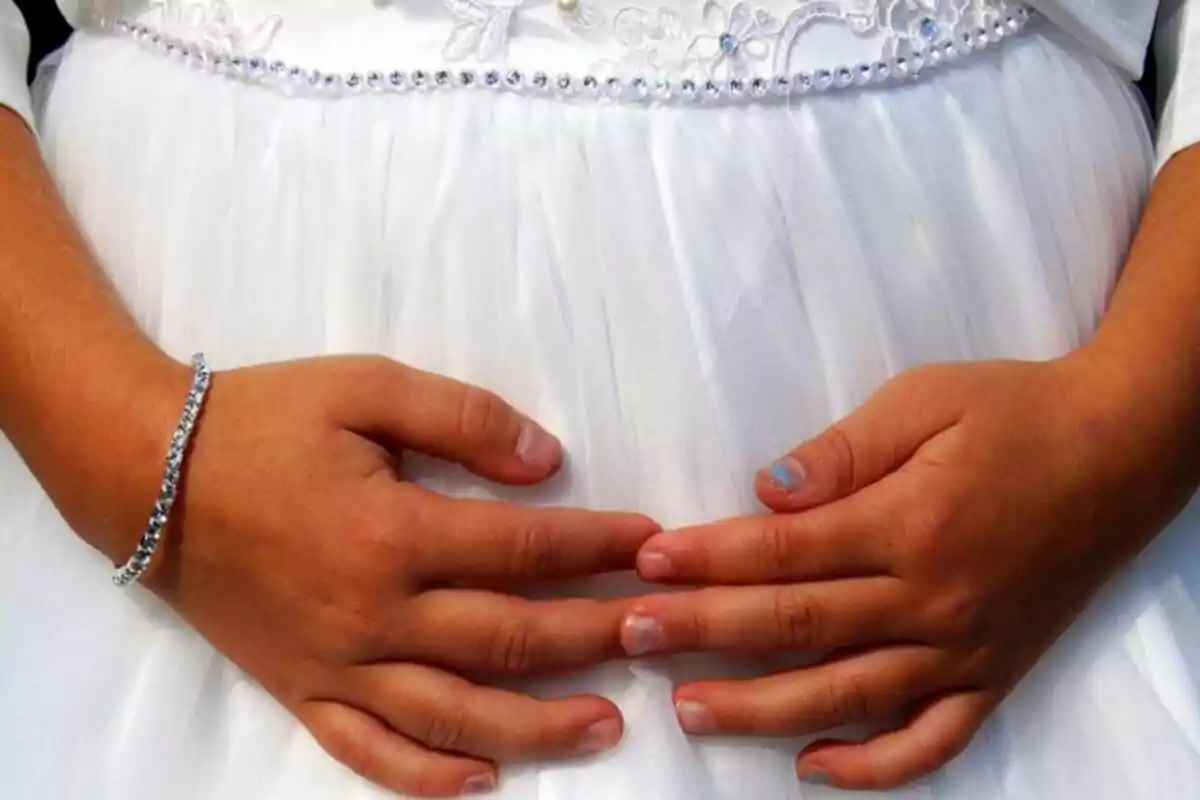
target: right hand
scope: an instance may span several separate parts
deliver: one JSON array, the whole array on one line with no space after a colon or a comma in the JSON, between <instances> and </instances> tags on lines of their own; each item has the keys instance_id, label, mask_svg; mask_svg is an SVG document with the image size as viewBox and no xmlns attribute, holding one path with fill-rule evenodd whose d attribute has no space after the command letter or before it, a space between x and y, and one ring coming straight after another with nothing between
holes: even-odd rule
<instances>
[{"instance_id":1,"label":"right hand","mask_svg":"<svg viewBox=\"0 0 1200 800\"><path fill-rule=\"evenodd\" d=\"M592 695L545 701L477 684L474 679L577 668L622 655L618 631L631 601L567 600L533 601L494 591L508 586L631 568L641 544L660 529L652 521L634 514L527 508L505 502L449 499L399 477L400 452L406 448L460 463L476 474L506 484L536 484L558 471L563 454L557 441L495 396L483 390L376 358L324 358L217 373L186 464L184 488L160 550L143 582L295 715L332 755L367 778L402 793L430 796L485 792L496 786L496 762L574 757L610 748L621 738L622 718L611 701ZM75 525L120 524L137 533L154 495L144 483L108 497L105 510L73 508L66 516Z\"/></svg>"}]
</instances>

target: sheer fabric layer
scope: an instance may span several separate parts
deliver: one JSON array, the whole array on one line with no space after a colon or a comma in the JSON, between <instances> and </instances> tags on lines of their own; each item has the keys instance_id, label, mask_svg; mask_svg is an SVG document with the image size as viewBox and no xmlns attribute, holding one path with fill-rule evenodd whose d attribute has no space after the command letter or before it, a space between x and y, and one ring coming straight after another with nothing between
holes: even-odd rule
<instances>
[{"instance_id":1,"label":"sheer fabric layer","mask_svg":"<svg viewBox=\"0 0 1200 800\"><path fill-rule=\"evenodd\" d=\"M572 458L562 478L534 492L498 492L438 463L416 462L414 476L449 493L641 510L672 526L754 511L753 470L854 407L889 376L926 361L1003 357L1049 358L1083 342L1097 325L1147 190L1153 154L1142 111L1124 80L1066 38L1041 32L914 87L809 99L791 107L674 109L574 104L477 93L366 96L340 101L288 97L197 73L112 39L78 38L45 91L44 149L71 208L136 317L166 349L181 358L203 348L218 368L325 353L373 351L495 389L562 436ZM0 771L8 795L26 800L378 800L384 797L325 756L300 726L153 598L109 584L109 564L75 540L12 451L0 450ZM1193 508L1106 591L949 769L887 798L994 800L1178 798L1200 782L1200 614L1200 512ZM600 761L510 769L501 800L812 800L854 796L796 783L791 762L799 742L689 740L678 731L670 704L671 683L693 675L746 674L770 665L686 660L616 664L528 688L538 694L597 689L623 707L629 734L619 750ZM620 577L577 588L607 593L634 588Z\"/></svg>"}]
</instances>

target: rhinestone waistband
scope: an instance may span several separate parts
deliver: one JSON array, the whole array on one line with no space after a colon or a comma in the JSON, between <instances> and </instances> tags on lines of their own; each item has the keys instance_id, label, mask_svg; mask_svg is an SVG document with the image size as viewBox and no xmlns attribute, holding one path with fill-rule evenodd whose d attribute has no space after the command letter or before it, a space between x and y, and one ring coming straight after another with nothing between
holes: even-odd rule
<instances>
[{"instance_id":1,"label":"rhinestone waistband","mask_svg":"<svg viewBox=\"0 0 1200 800\"><path fill-rule=\"evenodd\" d=\"M645 70L630 70L611 65L607 70L550 71L512 66L454 66L446 58L434 59L427 67L347 71L321 70L273 57L269 46L254 46L251 41L262 34L208 29L203 37L174 36L170 29L130 20L99 20L97 30L135 41L147 48L184 64L233 79L290 93L338 97L357 94L474 89L564 98L655 103L721 103L793 99L800 96L911 81L981 50L991 48L1025 29L1035 14L1024 5L1007 5L1001 13L989 14L987 23L966 26L961 15L953 25L944 26L931 16L916 20L917 38L894 43L894 52L874 59L797 71L735 68L736 54L757 40L746 36L748 28L735 26L714 36L718 54L698 71L695 64L670 68L647 65ZM952 3L956 0L888 0L895 3ZM753 30L767 30L760 17ZM960 5L979 0L957 0ZM584 0L559 0L570 4Z\"/></svg>"}]
</instances>

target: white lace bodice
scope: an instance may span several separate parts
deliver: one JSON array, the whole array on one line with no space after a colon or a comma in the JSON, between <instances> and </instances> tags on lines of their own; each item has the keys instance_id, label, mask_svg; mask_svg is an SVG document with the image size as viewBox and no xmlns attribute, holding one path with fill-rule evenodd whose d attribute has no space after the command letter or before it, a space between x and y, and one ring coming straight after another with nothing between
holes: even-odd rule
<instances>
[{"instance_id":1,"label":"white lace bodice","mask_svg":"<svg viewBox=\"0 0 1200 800\"><path fill-rule=\"evenodd\" d=\"M340 72L391 66L411 69L441 63L456 67L497 67L626 76L633 75L728 79L831 72L844 65L869 64L915 53L983 30L986 37L1018 3L1008 0L373 0L304 0L152 0L145 2L95 0L96 15L131 19L183 41L201 40L218 49Z\"/></svg>"},{"instance_id":2,"label":"white lace bodice","mask_svg":"<svg viewBox=\"0 0 1200 800\"><path fill-rule=\"evenodd\" d=\"M254 25L253 17L274 14L292 22L321 17L335 25L370 11L396 12L412 21L434 23L440 15L443 26L438 38L448 43L453 31L453 51L484 52L510 44L514 37L535 36L566 28L589 28L598 22L603 30L651 29L651 37L677 40L676 19L684 28L683 36L708 33L700 24L705 17L702 0L644 0L640 3L623 0L467 0L461 3L444 0L160 0L173 7L225 5L241 25ZM1030 6L1090 44L1102 55L1135 75L1139 73L1159 7L1165 24L1187 16L1183 7L1196 5L1195 0L1090 0L1029 0ZM977 4L951 0L794 0L784 3L766 0L757 4L776 17L786 17L801 8L818 15L847 13L885 20L898 11L902 17L921 9L939 14ZM152 0L55 0L67 18L77 24L102 13L138 16ZM20 19L10 0L0 0L0 35L5 26L19 27ZM575 21L555 18L557 9L579 11ZM389 26L380 12L368 25ZM626 6L632 9L618 24L614 21ZM606 12L599 18L590 12Z\"/></svg>"}]
</instances>

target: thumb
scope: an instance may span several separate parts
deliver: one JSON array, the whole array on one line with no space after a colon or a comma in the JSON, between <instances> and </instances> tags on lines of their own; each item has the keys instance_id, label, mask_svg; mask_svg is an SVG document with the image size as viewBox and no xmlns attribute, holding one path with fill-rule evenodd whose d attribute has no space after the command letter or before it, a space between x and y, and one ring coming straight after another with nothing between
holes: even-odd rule
<instances>
[{"instance_id":1,"label":"thumb","mask_svg":"<svg viewBox=\"0 0 1200 800\"><path fill-rule=\"evenodd\" d=\"M924 368L901 375L887 382L857 409L813 438L801 444L759 472L755 480L758 497L773 512L795 512L843 499L878 481L904 464L924 443L956 423L960 417L959 404L940 378L938 368Z\"/></svg>"},{"instance_id":2,"label":"thumb","mask_svg":"<svg viewBox=\"0 0 1200 800\"><path fill-rule=\"evenodd\" d=\"M563 463L563 449L557 439L492 392L442 376L412 368L387 360L378 360L366 368L366 374L348 393L350 406L342 416L345 427L396 451L411 450L458 463L486 478L509 484L538 484L555 473Z\"/></svg>"}]
</instances>

